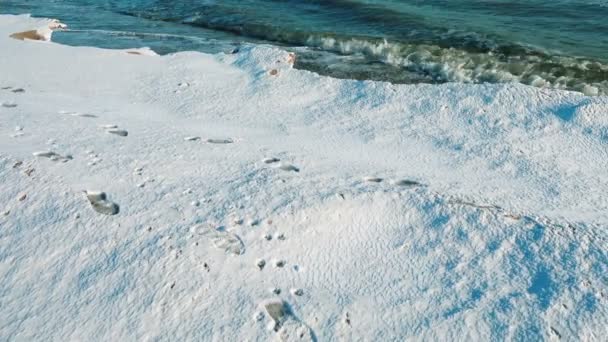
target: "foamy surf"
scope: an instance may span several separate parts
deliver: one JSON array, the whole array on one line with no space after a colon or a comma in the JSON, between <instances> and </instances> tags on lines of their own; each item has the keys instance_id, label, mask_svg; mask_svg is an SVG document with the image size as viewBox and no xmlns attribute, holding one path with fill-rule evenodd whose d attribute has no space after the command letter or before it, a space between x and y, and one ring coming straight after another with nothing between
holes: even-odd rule
<instances>
[{"instance_id":1,"label":"foamy surf","mask_svg":"<svg viewBox=\"0 0 608 342\"><path fill-rule=\"evenodd\" d=\"M605 25L608 9L599 2L566 0L557 2L530 0L525 5L511 1L482 3L470 0L430 1L347 0L324 2L273 1L257 0L244 2L237 0L194 2L173 6L149 0L122 1L114 0L95 5L83 0L58 0L47 6L42 2L24 4L21 0L11 0L2 4L7 11L17 11L24 8L69 19L74 28L59 35L58 42L73 45L89 45L122 49L147 46L160 55L188 50L212 53L232 51L239 43L268 43L293 49L300 55L295 67L334 77L346 79L386 81L394 83L520 83L536 87L576 91L591 96L608 94L608 43L602 33L608 30ZM71 14L88 12L86 17Z\"/></svg>"}]
</instances>

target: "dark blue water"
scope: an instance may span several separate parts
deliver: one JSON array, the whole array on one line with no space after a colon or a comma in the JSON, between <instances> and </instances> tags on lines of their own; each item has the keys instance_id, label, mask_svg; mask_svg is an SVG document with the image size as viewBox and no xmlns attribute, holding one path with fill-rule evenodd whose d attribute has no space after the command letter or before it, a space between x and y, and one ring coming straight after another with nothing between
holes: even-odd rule
<instances>
[{"instance_id":1,"label":"dark blue water","mask_svg":"<svg viewBox=\"0 0 608 342\"><path fill-rule=\"evenodd\" d=\"M519 82L536 86L582 91L589 94L608 94L608 0L328 0L183 0L179 1L157 0L0 0L0 13L31 13L35 15L58 18L70 25L71 30L54 35L54 40L71 45L92 45L111 48L148 46L161 54L190 49L208 52L225 51L243 42L276 44L298 52L297 67L337 77L382 80L398 83L489 82Z\"/></svg>"}]
</instances>

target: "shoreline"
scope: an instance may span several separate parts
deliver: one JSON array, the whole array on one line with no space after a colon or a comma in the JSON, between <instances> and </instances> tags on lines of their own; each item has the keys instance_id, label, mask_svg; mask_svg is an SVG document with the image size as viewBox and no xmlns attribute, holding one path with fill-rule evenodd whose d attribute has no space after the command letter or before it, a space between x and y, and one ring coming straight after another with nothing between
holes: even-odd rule
<instances>
[{"instance_id":1,"label":"shoreline","mask_svg":"<svg viewBox=\"0 0 608 342\"><path fill-rule=\"evenodd\" d=\"M1 316L0 339L264 339L303 336L310 340L423 338L432 339L556 338L591 339L600 337L608 317L608 294L605 289L608 233L608 173L608 96L588 97L578 93L511 84L396 85L384 82L341 80L293 69L288 52L266 46L245 46L238 53L210 55L192 51L160 56L144 49L110 50L13 39L10 34L40 29L45 38L50 20L0 14L0 116L0 171L0 226L0 259L8 261L0 270L6 307Z\"/></svg>"}]
</instances>

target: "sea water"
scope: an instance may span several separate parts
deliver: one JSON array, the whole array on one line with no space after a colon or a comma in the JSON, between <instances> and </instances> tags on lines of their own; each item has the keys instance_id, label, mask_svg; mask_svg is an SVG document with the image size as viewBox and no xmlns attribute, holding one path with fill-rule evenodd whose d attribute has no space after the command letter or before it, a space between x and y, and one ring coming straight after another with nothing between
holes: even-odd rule
<instances>
[{"instance_id":1,"label":"sea water","mask_svg":"<svg viewBox=\"0 0 608 342\"><path fill-rule=\"evenodd\" d=\"M398 83L438 83L453 82L476 83L518 82L535 86L580 91L590 95L608 95L608 0L283 0L0 0L0 13L30 13L34 15L57 18L69 24L70 30L54 34L54 40L68 45L91 45L109 48L120 48L148 46L160 54L186 50L209 52L222 52L244 43L264 43L277 45L298 52L297 67L340 78L383 80Z\"/></svg>"}]
</instances>

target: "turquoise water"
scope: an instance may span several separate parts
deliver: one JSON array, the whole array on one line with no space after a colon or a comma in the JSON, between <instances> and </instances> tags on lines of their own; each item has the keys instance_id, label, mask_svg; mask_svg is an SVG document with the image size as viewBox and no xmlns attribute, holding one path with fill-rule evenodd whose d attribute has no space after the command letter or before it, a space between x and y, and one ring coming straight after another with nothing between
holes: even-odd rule
<instances>
[{"instance_id":1,"label":"turquoise water","mask_svg":"<svg viewBox=\"0 0 608 342\"><path fill-rule=\"evenodd\" d=\"M298 52L297 67L337 77L382 80L398 83L489 82L519 82L536 86L582 91L589 94L608 94L608 0L425 0L298 0L186 0L178 1L156 0L1 0L0 8L1 13L25 13L58 18L70 25L70 30L56 34L54 40L73 45L92 45L111 48L148 46L161 54L184 50L211 52L226 51L244 42L276 44Z\"/></svg>"}]
</instances>

